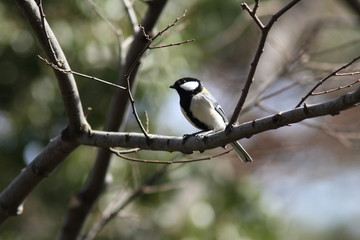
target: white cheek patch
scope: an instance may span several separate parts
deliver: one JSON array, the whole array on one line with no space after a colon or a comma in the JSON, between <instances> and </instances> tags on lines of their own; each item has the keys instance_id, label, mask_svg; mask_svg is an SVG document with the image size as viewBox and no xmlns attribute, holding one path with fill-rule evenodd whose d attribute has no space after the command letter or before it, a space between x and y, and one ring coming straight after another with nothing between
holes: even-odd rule
<instances>
[{"instance_id":1,"label":"white cheek patch","mask_svg":"<svg viewBox=\"0 0 360 240\"><path fill-rule=\"evenodd\" d=\"M179 86L186 91L193 91L197 88L199 87L199 83L195 81L189 81L191 82L187 82Z\"/></svg>"}]
</instances>

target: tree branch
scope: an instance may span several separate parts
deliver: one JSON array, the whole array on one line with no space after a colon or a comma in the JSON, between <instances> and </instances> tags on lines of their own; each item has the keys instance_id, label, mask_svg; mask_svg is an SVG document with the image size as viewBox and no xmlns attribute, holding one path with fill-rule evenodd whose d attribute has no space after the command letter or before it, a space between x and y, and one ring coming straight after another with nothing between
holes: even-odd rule
<instances>
[{"instance_id":1,"label":"tree branch","mask_svg":"<svg viewBox=\"0 0 360 240\"><path fill-rule=\"evenodd\" d=\"M330 93L341 90L347 88L353 87L355 84L360 83L360 79L358 79L346 85L341 86L334 88L323 91L315 92L312 93L311 96L321 95Z\"/></svg>"},{"instance_id":2,"label":"tree branch","mask_svg":"<svg viewBox=\"0 0 360 240\"><path fill-rule=\"evenodd\" d=\"M0 224L6 220L10 216L21 214L19 210L25 199L39 183L52 173L53 170L61 163L62 163L67 156L78 147L78 144L74 142L69 142L62 140L61 136L58 136L48 144L46 148L25 168L21 172L0 194Z\"/></svg>"},{"instance_id":3,"label":"tree branch","mask_svg":"<svg viewBox=\"0 0 360 240\"><path fill-rule=\"evenodd\" d=\"M279 18L282 15L301 0L294 0L288 4L275 14L271 18L265 27L261 22L256 16L256 11L258 4L255 4L254 10L250 10L245 3L241 5L247 10L261 30L261 36L254 58L252 62L251 61L251 65L243 90L242 88L242 93L238 102L235 108L231 118L227 127L227 132L229 132L232 126L237 120L248 96L249 90L253 81L256 70L262 54L264 50L264 48L268 34L273 25Z\"/></svg>"},{"instance_id":4,"label":"tree branch","mask_svg":"<svg viewBox=\"0 0 360 240\"><path fill-rule=\"evenodd\" d=\"M358 56L348 63L342 66L336 70L332 72L322 79L306 94L296 106L296 108L300 106L301 106L302 102L303 104L307 98L312 95L315 90L326 81L332 77L337 75L341 70L345 69L360 59L360 56Z\"/></svg>"},{"instance_id":5,"label":"tree branch","mask_svg":"<svg viewBox=\"0 0 360 240\"><path fill-rule=\"evenodd\" d=\"M78 140L81 144L101 147L103 148L116 147L131 148L140 147L138 148L159 151L170 151L168 152L179 151L185 153L191 153L195 151L202 151L222 146L245 137L248 138L256 134L270 130L275 129L308 119L328 115L336 115L345 110L357 106L360 102L360 88L355 91L344 95L340 97L320 104L308 105L276 114L239 125L234 127L232 131L228 134L223 131L212 134L200 139L197 137L190 137L185 143L182 137L178 137L164 136L149 134L151 141L148 141L144 135L139 133L121 133L97 131L92 131L90 135L86 135L80 136Z\"/></svg>"},{"instance_id":6,"label":"tree branch","mask_svg":"<svg viewBox=\"0 0 360 240\"><path fill-rule=\"evenodd\" d=\"M241 5L244 10L246 10L253 19L254 21L258 26L261 30L263 30L265 26L263 24L256 14L256 11L258 7L258 2L260 1L256 1L256 3L253 9L253 11L246 3L242 3Z\"/></svg>"},{"instance_id":7,"label":"tree branch","mask_svg":"<svg viewBox=\"0 0 360 240\"><path fill-rule=\"evenodd\" d=\"M128 76L127 79L127 90L130 101L131 106L132 108L132 112L138 125L145 136L149 139L148 133L144 126L143 125L139 116L137 112L136 106L135 105L135 101L132 94L129 80L130 76Z\"/></svg>"}]
</instances>

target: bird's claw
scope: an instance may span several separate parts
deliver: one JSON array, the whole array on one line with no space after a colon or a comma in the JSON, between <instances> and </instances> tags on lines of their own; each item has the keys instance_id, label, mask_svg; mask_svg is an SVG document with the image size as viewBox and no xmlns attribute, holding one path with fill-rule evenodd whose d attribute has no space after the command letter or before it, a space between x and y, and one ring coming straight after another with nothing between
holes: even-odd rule
<instances>
[{"instance_id":1,"label":"bird's claw","mask_svg":"<svg viewBox=\"0 0 360 240\"><path fill-rule=\"evenodd\" d=\"M184 144L190 137L194 137L198 140L199 140L207 138L207 134L194 133L192 134L184 134L183 137L182 143Z\"/></svg>"},{"instance_id":2,"label":"bird's claw","mask_svg":"<svg viewBox=\"0 0 360 240\"><path fill-rule=\"evenodd\" d=\"M182 138L183 138L182 141L183 145L190 137L194 136L194 134L184 134Z\"/></svg>"}]
</instances>

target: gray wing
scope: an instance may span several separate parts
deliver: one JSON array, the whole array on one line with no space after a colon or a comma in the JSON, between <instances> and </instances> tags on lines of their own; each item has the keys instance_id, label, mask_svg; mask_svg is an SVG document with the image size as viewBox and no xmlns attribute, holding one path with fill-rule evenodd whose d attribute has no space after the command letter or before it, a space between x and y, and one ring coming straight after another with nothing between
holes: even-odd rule
<instances>
[{"instance_id":1,"label":"gray wing","mask_svg":"<svg viewBox=\"0 0 360 240\"><path fill-rule=\"evenodd\" d=\"M223 119L225 123L228 123L228 121L224 111L220 105L214 97L207 91L205 92L203 92L203 94L208 101L211 102L211 103L216 111L220 114Z\"/></svg>"}]
</instances>

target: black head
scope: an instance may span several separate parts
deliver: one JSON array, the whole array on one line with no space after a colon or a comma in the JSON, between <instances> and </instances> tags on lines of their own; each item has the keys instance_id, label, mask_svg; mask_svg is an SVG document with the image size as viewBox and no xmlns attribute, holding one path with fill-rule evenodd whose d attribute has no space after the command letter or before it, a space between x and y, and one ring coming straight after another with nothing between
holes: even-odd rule
<instances>
[{"instance_id":1,"label":"black head","mask_svg":"<svg viewBox=\"0 0 360 240\"><path fill-rule=\"evenodd\" d=\"M178 80L172 85L169 87L175 89L180 94L189 94L194 95L201 92L203 90L203 86L199 79L187 77L186 78L182 78Z\"/></svg>"}]
</instances>

